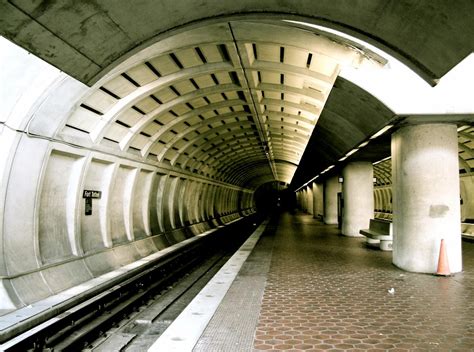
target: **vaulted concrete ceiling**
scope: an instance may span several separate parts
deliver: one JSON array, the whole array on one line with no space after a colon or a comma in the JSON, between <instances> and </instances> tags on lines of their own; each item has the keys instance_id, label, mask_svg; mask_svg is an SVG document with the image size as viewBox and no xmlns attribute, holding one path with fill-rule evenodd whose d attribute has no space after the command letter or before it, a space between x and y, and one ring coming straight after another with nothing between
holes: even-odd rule
<instances>
[{"instance_id":1,"label":"vaulted concrete ceiling","mask_svg":"<svg viewBox=\"0 0 474 352\"><path fill-rule=\"evenodd\" d=\"M259 22L238 21L215 24L190 30L164 40L145 49L116 67L93 86L68 119L62 132L62 138L89 144L106 146L176 167L214 179L248 188L255 188L263 183L275 180L290 183L296 170L340 70L344 66L358 67L364 65L380 69L384 64L383 60L373 54L364 53L320 35L292 27L282 22ZM382 123L367 122L371 115L359 121L370 124L370 130L382 127ZM333 120L332 127L343 128L345 116Z\"/></svg>"},{"instance_id":2,"label":"vaulted concrete ceiling","mask_svg":"<svg viewBox=\"0 0 474 352\"><path fill-rule=\"evenodd\" d=\"M0 4L1 34L91 87L89 93L75 106L58 136L62 139L90 146L101 146L173 166L206 177L252 189L266 182L275 180L296 185L306 181L396 118L395 114L372 96L347 80L337 77L342 66L369 65L379 69L385 64L384 59L348 41L282 21L286 19L301 20L338 29L373 43L401 60L432 84L474 50L474 28L465 14L474 8L473 2L459 0L454 7L443 1L275 1L221 1L191 2L153 1L129 2L87 1L39 2L12 0ZM386 144L378 151L387 150Z\"/></svg>"}]
</instances>

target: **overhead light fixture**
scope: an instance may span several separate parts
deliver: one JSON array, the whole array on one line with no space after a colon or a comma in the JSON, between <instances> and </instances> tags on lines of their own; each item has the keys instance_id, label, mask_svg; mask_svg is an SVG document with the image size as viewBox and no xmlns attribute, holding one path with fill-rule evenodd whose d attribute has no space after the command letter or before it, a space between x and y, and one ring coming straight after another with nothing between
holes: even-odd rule
<instances>
[{"instance_id":1,"label":"overhead light fixture","mask_svg":"<svg viewBox=\"0 0 474 352\"><path fill-rule=\"evenodd\" d=\"M362 143L357 147L360 148L364 147L369 144L369 141L366 141Z\"/></svg>"},{"instance_id":2,"label":"overhead light fixture","mask_svg":"<svg viewBox=\"0 0 474 352\"><path fill-rule=\"evenodd\" d=\"M336 165L332 165L330 166L323 171L322 170L321 174L325 173L334 167Z\"/></svg>"},{"instance_id":3,"label":"overhead light fixture","mask_svg":"<svg viewBox=\"0 0 474 352\"><path fill-rule=\"evenodd\" d=\"M343 161L348 158L347 157L347 156L345 156L341 158L337 161Z\"/></svg>"},{"instance_id":4,"label":"overhead light fixture","mask_svg":"<svg viewBox=\"0 0 474 352\"><path fill-rule=\"evenodd\" d=\"M305 187L309 184L317 179L317 178L331 169L335 167L335 165L332 165L328 167L323 171L319 174L308 181L297 189L295 190L295 194L296 193L300 190Z\"/></svg>"},{"instance_id":5,"label":"overhead light fixture","mask_svg":"<svg viewBox=\"0 0 474 352\"><path fill-rule=\"evenodd\" d=\"M354 149L353 149L346 154L346 157L348 157L353 154L355 153L360 149L356 148Z\"/></svg>"},{"instance_id":6,"label":"overhead light fixture","mask_svg":"<svg viewBox=\"0 0 474 352\"><path fill-rule=\"evenodd\" d=\"M370 138L370 139L374 139L380 136L390 129L391 127L392 129L393 125L388 125L386 126L376 133L371 137Z\"/></svg>"},{"instance_id":7,"label":"overhead light fixture","mask_svg":"<svg viewBox=\"0 0 474 352\"><path fill-rule=\"evenodd\" d=\"M373 163L373 165L376 165L382 162L390 159L392 157L390 156L389 156L385 158Z\"/></svg>"}]
</instances>

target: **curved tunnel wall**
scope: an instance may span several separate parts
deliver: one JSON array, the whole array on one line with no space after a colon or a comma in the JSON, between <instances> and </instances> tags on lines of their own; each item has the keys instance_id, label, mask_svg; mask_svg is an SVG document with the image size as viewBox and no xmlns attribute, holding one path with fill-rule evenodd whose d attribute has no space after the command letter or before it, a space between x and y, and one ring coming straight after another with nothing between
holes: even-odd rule
<instances>
[{"instance_id":1,"label":"curved tunnel wall","mask_svg":"<svg viewBox=\"0 0 474 352\"><path fill-rule=\"evenodd\" d=\"M374 188L374 196L375 216L384 218L391 219L392 215L392 190L391 186L378 186Z\"/></svg>"},{"instance_id":2,"label":"curved tunnel wall","mask_svg":"<svg viewBox=\"0 0 474 352\"><path fill-rule=\"evenodd\" d=\"M232 186L215 184L208 181L160 169L147 165L95 153L85 152L72 148L49 143L36 188L36 200L30 208L18 209L16 216L7 212L5 220L3 265L4 269L3 281L15 306L26 305L125 265L186 239L254 212L252 193ZM92 199L92 215L85 215L85 201L82 197L83 190L101 190L101 199ZM21 235L15 235L19 223L23 223ZM13 196L7 198L7 204L14 202Z\"/></svg>"},{"instance_id":3,"label":"curved tunnel wall","mask_svg":"<svg viewBox=\"0 0 474 352\"><path fill-rule=\"evenodd\" d=\"M58 134L68 117L90 89L32 56L19 52L9 60L9 69L1 73L20 78L9 80L9 90L4 101L0 123L0 246L0 310L18 308L40 300L140 259L186 239L255 212L253 190L180 169L175 167L121 152L107 147L95 147L77 141L73 143L62 140ZM92 214L86 215L84 190L102 191L100 199L92 199Z\"/></svg>"}]
</instances>

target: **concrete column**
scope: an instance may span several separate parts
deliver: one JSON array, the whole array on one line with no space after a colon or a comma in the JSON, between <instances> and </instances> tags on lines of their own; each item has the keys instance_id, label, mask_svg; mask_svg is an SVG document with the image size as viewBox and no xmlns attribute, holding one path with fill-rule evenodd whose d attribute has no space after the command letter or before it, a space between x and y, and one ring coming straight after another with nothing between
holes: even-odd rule
<instances>
[{"instance_id":1,"label":"concrete column","mask_svg":"<svg viewBox=\"0 0 474 352\"><path fill-rule=\"evenodd\" d=\"M305 186L304 192L303 190L304 198L304 212L308 212L308 190Z\"/></svg>"},{"instance_id":2,"label":"concrete column","mask_svg":"<svg viewBox=\"0 0 474 352\"><path fill-rule=\"evenodd\" d=\"M313 192L312 185L308 185L307 188L307 201L308 207L307 205L308 210L307 210L309 214L313 215L314 214L313 197Z\"/></svg>"},{"instance_id":3,"label":"concrete column","mask_svg":"<svg viewBox=\"0 0 474 352\"><path fill-rule=\"evenodd\" d=\"M330 178L325 181L324 192L324 223L329 224L338 224L337 211L337 193L341 191L341 186L337 179L339 177L335 176Z\"/></svg>"},{"instance_id":4,"label":"concrete column","mask_svg":"<svg viewBox=\"0 0 474 352\"><path fill-rule=\"evenodd\" d=\"M317 219L318 215L323 213L323 188L322 184L317 184L319 183L314 182L312 186L313 192L313 217Z\"/></svg>"},{"instance_id":5,"label":"concrete column","mask_svg":"<svg viewBox=\"0 0 474 352\"><path fill-rule=\"evenodd\" d=\"M344 209L342 225L342 232L345 236L356 237L360 237L359 230L369 228L370 219L374 217L373 173L373 165L369 162L351 162L342 170L343 180L343 189Z\"/></svg>"},{"instance_id":6,"label":"concrete column","mask_svg":"<svg viewBox=\"0 0 474 352\"><path fill-rule=\"evenodd\" d=\"M397 266L408 271L426 273L436 273L441 239L445 239L447 247L447 255L451 272L458 272L462 271L460 216L460 198L457 130L455 125L445 124L423 124L403 127L392 135L393 210L394 214L393 229L394 233L393 250L393 263Z\"/></svg>"},{"instance_id":7,"label":"concrete column","mask_svg":"<svg viewBox=\"0 0 474 352\"><path fill-rule=\"evenodd\" d=\"M303 192L304 196L304 212L307 213L308 211L308 188L305 187L305 188Z\"/></svg>"},{"instance_id":8,"label":"concrete column","mask_svg":"<svg viewBox=\"0 0 474 352\"><path fill-rule=\"evenodd\" d=\"M302 205L301 209L304 213L306 210L306 192L304 188L301 192L302 196L301 197L302 201Z\"/></svg>"}]
</instances>

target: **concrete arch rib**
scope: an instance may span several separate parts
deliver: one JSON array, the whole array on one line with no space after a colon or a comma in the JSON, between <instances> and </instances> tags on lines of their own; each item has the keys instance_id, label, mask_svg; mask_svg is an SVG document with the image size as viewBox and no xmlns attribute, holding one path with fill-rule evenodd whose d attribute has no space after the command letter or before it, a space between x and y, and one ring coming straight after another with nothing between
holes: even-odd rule
<instances>
[{"instance_id":1,"label":"concrete arch rib","mask_svg":"<svg viewBox=\"0 0 474 352\"><path fill-rule=\"evenodd\" d=\"M188 141L180 150L180 153L186 153L190 148L195 148L189 155L188 160L192 158L192 157L200 150L192 145L214 134L218 133L218 135L206 141L207 143L211 143L215 140L223 138L228 135L236 134L236 132L249 133L253 136L255 130L254 123L248 121L246 122L239 122L223 125L217 128L210 129L206 132L199 135L193 139ZM172 160L172 164L176 162L178 155ZM229 133L228 129L232 129ZM225 131L225 134L220 132ZM166 154L163 156L166 157Z\"/></svg>"},{"instance_id":2,"label":"concrete arch rib","mask_svg":"<svg viewBox=\"0 0 474 352\"><path fill-rule=\"evenodd\" d=\"M244 141L240 141L232 143L230 138L226 139L218 138L210 140L211 145L209 147L207 144L202 147L204 148L198 148L195 153L188 155L192 158L196 158L196 160L201 162L205 162L210 159L214 159L217 160L221 157L231 153L239 152L239 153L252 150L264 157L264 153L262 144L258 141L252 140ZM217 139L220 141L218 144L214 143L215 139Z\"/></svg>"},{"instance_id":3,"label":"concrete arch rib","mask_svg":"<svg viewBox=\"0 0 474 352\"><path fill-rule=\"evenodd\" d=\"M184 69L178 73L165 76L146 85L139 87L135 91L119 101L111 110L106 113L99 124L91 133L91 137L94 142L99 141L104 135L106 127L117 119L119 114L125 109L131 107L136 103L147 96L159 90L178 81L188 79L194 77L199 74L209 74L224 70L230 71L234 68L229 63L223 62L225 63L219 63L204 65L196 67Z\"/></svg>"},{"instance_id":4,"label":"concrete arch rib","mask_svg":"<svg viewBox=\"0 0 474 352\"><path fill-rule=\"evenodd\" d=\"M237 170L243 170L252 167L252 163L256 161L269 165L267 160L263 155L259 156L260 155L255 155L251 156L246 156L248 157L239 156L229 160L226 162L222 162L216 170L222 175L231 174Z\"/></svg>"},{"instance_id":5,"label":"concrete arch rib","mask_svg":"<svg viewBox=\"0 0 474 352\"><path fill-rule=\"evenodd\" d=\"M245 114L233 114L227 118L217 118L212 122L204 121L196 127L187 129L186 132L181 134L182 138L178 138L172 137L171 141L162 147L157 156L158 160L166 159L167 154L171 154L173 150L178 150L182 153L189 149L198 148L194 145L202 140L208 142L207 138L215 133L217 136L212 138L220 139L231 134L253 133L255 124L247 119ZM178 132L171 131L173 136ZM245 121L241 121L244 117Z\"/></svg>"},{"instance_id":6,"label":"concrete arch rib","mask_svg":"<svg viewBox=\"0 0 474 352\"><path fill-rule=\"evenodd\" d=\"M196 111L180 116L171 122L167 124L156 133L150 137L150 140L143 149L142 155L147 156L156 142L164 135L180 124L186 123L188 119L197 115L217 109L225 107L236 107L246 105L246 102L233 100L234 101L211 104L204 109L196 109ZM245 117L250 114L243 112L234 112L225 114L218 115L214 118L209 118L202 121L208 124L230 118ZM142 131L138 128L132 132L126 145L123 146L124 149L129 146L132 139ZM198 125L192 125L186 132L189 133L202 126ZM181 139L187 133L181 133L172 138L177 141L180 135ZM140 127L142 128L146 125L145 123ZM151 121L146 122L150 123Z\"/></svg>"},{"instance_id":7,"label":"concrete arch rib","mask_svg":"<svg viewBox=\"0 0 474 352\"><path fill-rule=\"evenodd\" d=\"M242 111L243 112L232 112L224 114L214 116L214 117L207 118L201 122L211 125L218 122L231 120L233 122L238 121L241 119L246 119L250 116L250 113ZM195 124L188 127L179 133L174 136L167 144L164 148L162 153L163 153L177 143L187 138L188 136L193 134L198 129L202 127L202 124ZM163 155L158 153L158 159L161 159ZM147 147L151 149L154 143Z\"/></svg>"}]
</instances>

